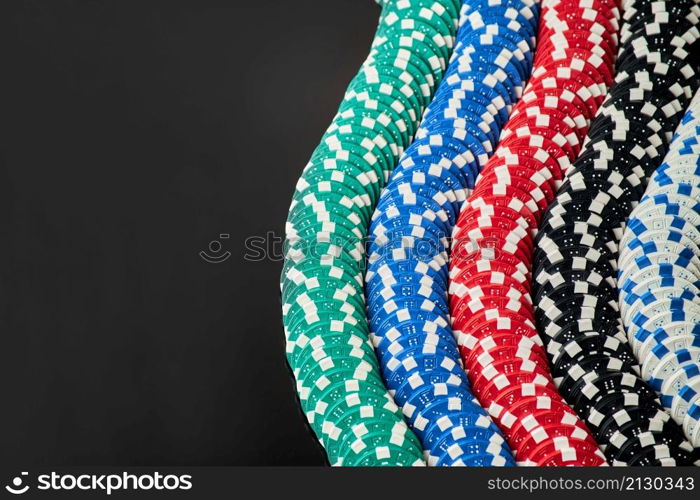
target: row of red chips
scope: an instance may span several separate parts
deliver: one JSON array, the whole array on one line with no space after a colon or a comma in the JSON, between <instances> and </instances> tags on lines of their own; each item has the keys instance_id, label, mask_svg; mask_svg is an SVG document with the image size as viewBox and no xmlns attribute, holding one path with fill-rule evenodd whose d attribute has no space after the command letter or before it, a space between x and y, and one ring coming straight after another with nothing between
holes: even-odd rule
<instances>
[{"instance_id":1,"label":"row of red chips","mask_svg":"<svg viewBox=\"0 0 700 500\"><path fill-rule=\"evenodd\" d=\"M617 42L619 7L613 0L543 0L533 73L521 100L515 105L495 153L485 165L473 192L465 203L454 231L450 267L450 307L454 332L475 394L503 431L519 463L526 465L605 465L605 459L586 426L560 396L550 373L546 352L535 326L530 287L534 238L542 215L555 196L568 168L579 152L589 124L613 79L613 65Z\"/></svg>"}]
</instances>

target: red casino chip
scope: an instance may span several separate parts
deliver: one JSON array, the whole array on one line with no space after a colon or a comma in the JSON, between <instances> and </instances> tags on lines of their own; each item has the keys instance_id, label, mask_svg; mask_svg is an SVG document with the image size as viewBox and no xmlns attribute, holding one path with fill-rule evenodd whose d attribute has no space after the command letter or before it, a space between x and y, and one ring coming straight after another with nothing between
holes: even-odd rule
<instances>
[{"instance_id":1,"label":"red casino chip","mask_svg":"<svg viewBox=\"0 0 700 500\"><path fill-rule=\"evenodd\" d=\"M526 299L520 298L516 299L497 295L485 295L487 296L477 297L468 296L459 301L455 301L452 309L454 317L458 317L463 314L473 314L479 311L489 309L496 309L515 312L524 316L530 317L533 311L532 306Z\"/></svg>"},{"instance_id":2,"label":"red casino chip","mask_svg":"<svg viewBox=\"0 0 700 500\"><path fill-rule=\"evenodd\" d=\"M618 19L620 18L620 6L621 2L617 0L578 0L576 4L570 3L570 0L552 0L547 2L547 9L559 9L568 7L570 5L574 5L580 8L592 9L598 11L603 11Z\"/></svg>"},{"instance_id":3,"label":"red casino chip","mask_svg":"<svg viewBox=\"0 0 700 500\"><path fill-rule=\"evenodd\" d=\"M501 394L511 387L521 386L527 384L539 387L547 388L557 391L549 373L549 369L531 362L516 363L512 362L511 367L519 366L524 368L506 373L495 371L489 367L485 368L480 368L476 373L468 372L471 383L474 392L482 403L487 406L494 402L510 411L508 407L498 403Z\"/></svg>"},{"instance_id":4,"label":"red casino chip","mask_svg":"<svg viewBox=\"0 0 700 500\"><path fill-rule=\"evenodd\" d=\"M520 102L527 102L528 106L522 106L526 113L529 113L531 109L533 114L539 110L534 105L543 110L550 109L556 109L564 113L570 117L575 124L575 130L581 141L585 138L588 128L590 109L578 95L569 90L546 88L540 86L538 87L531 87L524 95ZM512 116L518 116L523 112L519 109L513 111Z\"/></svg>"},{"instance_id":5,"label":"red casino chip","mask_svg":"<svg viewBox=\"0 0 700 500\"><path fill-rule=\"evenodd\" d=\"M498 363L503 361L516 359L535 362L540 365L546 368L548 364L544 350L533 342L526 346L496 346L489 349L483 347L483 341L487 339L483 339L464 361L464 365L472 369Z\"/></svg>"},{"instance_id":6,"label":"red casino chip","mask_svg":"<svg viewBox=\"0 0 700 500\"><path fill-rule=\"evenodd\" d=\"M554 185L557 181L552 174L552 169L557 167L556 161L544 153L535 158L527 157L523 155L509 154L514 153L505 146L505 152L490 159L489 170L494 170L498 169L507 171L508 173L523 176L529 175L529 171L537 172L545 178L550 184ZM528 171L523 170L524 175L518 174L518 166ZM522 117L528 121L533 119Z\"/></svg>"},{"instance_id":7,"label":"red casino chip","mask_svg":"<svg viewBox=\"0 0 700 500\"><path fill-rule=\"evenodd\" d=\"M529 230L518 222L507 218L497 217L493 216L476 219L472 218L465 218L460 220L459 224L453 234L455 239L460 238L467 238L477 242L481 241L488 242L491 235L493 235L515 243L519 245L524 244L523 248L529 250L534 250L533 243Z\"/></svg>"},{"instance_id":8,"label":"red casino chip","mask_svg":"<svg viewBox=\"0 0 700 500\"><path fill-rule=\"evenodd\" d=\"M575 60L567 60L561 59L544 62L533 71L532 80L534 80L533 86L537 84L547 73L552 72L557 75L557 83L559 88L567 88L573 91L572 81L580 86L576 93L587 102L592 102L596 109L601 105L607 94L607 89L601 77L593 67L593 66L580 59ZM590 77L589 73L593 73L594 77Z\"/></svg>"},{"instance_id":9,"label":"red casino chip","mask_svg":"<svg viewBox=\"0 0 700 500\"><path fill-rule=\"evenodd\" d=\"M517 294L520 296L525 296L531 301L528 290L523 286L521 282L509 275L490 271L485 271L470 276L460 282L462 286L460 293L468 293L464 290L473 290L478 288L487 289L494 288L513 290L509 293Z\"/></svg>"},{"instance_id":10,"label":"red casino chip","mask_svg":"<svg viewBox=\"0 0 700 500\"><path fill-rule=\"evenodd\" d=\"M553 125L558 127L567 126L576 133L578 137L582 138L581 129L587 128L587 119L584 111L587 107L580 98L571 91L554 89L544 89L540 87L526 93L521 101L528 104L513 110L509 120L517 119L521 120L524 116L534 121L537 126L544 126L544 122L536 121L542 115L546 115L540 120L546 120L553 117L559 121ZM561 126L558 122L562 122Z\"/></svg>"},{"instance_id":11,"label":"red casino chip","mask_svg":"<svg viewBox=\"0 0 700 500\"><path fill-rule=\"evenodd\" d=\"M481 338L471 346L471 355L478 356L482 353L484 353L499 349L511 349L529 351L537 351L540 356L547 360L546 350L540 338L538 337L518 337L508 333L500 333L490 337Z\"/></svg>"},{"instance_id":12,"label":"red casino chip","mask_svg":"<svg viewBox=\"0 0 700 500\"><path fill-rule=\"evenodd\" d=\"M515 145L511 147L502 143L495 153L489 160L487 165L491 168L495 168L503 165L526 165L530 162L534 162L538 171L541 169L538 164L544 165L550 172L549 177L557 181L561 180L560 167L556 158L549 154L545 148L534 146L529 146Z\"/></svg>"},{"instance_id":13,"label":"red casino chip","mask_svg":"<svg viewBox=\"0 0 700 500\"><path fill-rule=\"evenodd\" d=\"M451 263L450 275L452 282L451 289L457 291L459 285L472 282L472 278L484 270L488 270L486 263L491 267L490 263L497 262L501 270L510 270L509 278L528 284L531 280L531 253L518 247L516 243L491 235L487 243L481 242L482 247L471 251L466 249L472 245L468 243L459 245Z\"/></svg>"},{"instance_id":14,"label":"red casino chip","mask_svg":"<svg viewBox=\"0 0 700 500\"><path fill-rule=\"evenodd\" d=\"M484 259L478 258L470 259L468 258L460 262L455 262L450 272L450 279L457 284L462 283L468 283L475 276L480 273L487 272L504 274L523 283L529 292L530 288L529 286L530 282L525 274L521 271L522 267L520 264L514 265L509 263L504 260L494 259Z\"/></svg>"},{"instance_id":15,"label":"red casino chip","mask_svg":"<svg viewBox=\"0 0 700 500\"><path fill-rule=\"evenodd\" d=\"M566 443L567 440L577 440L586 443L596 449L597 445L587 429L576 426L556 424L546 428L539 426L535 427L524 433L522 432L510 438L510 442L512 442L518 457L533 457L536 449L545 443Z\"/></svg>"},{"instance_id":16,"label":"red casino chip","mask_svg":"<svg viewBox=\"0 0 700 500\"><path fill-rule=\"evenodd\" d=\"M538 39L539 49L535 55L535 69L520 101L513 106L510 118L501 133L497 149L484 165L474 188L463 205L454 228L450 260L449 307L451 324L472 390L506 434L517 459L526 463L553 462L586 464L598 461L596 446L585 426L563 401L552 378L548 355L535 325L531 289L531 270L536 232L540 219L556 196L564 177L579 154L589 126L612 80L611 63L616 52L617 35L608 31L614 24L606 17L616 11L612 8L595 9L591 4L594 0L581 0L578 5L569 6L557 3L558 9L544 9Z\"/></svg>"},{"instance_id":17,"label":"red casino chip","mask_svg":"<svg viewBox=\"0 0 700 500\"><path fill-rule=\"evenodd\" d=\"M547 137L554 140L555 133L561 135L572 149L574 155L577 156L580 150L582 144L582 140L579 136L577 127L572 117L557 109L553 108L545 108L537 106L532 106L527 108L527 114L520 112L510 117L508 129L517 131L519 129L536 130L538 133L547 132L552 135ZM532 111L532 115L528 114Z\"/></svg>"},{"instance_id":18,"label":"red casino chip","mask_svg":"<svg viewBox=\"0 0 700 500\"><path fill-rule=\"evenodd\" d=\"M475 280L481 280L484 273L480 273L481 276L474 277L470 274L472 270L468 268L465 272L456 267L451 274L450 291L450 305L455 312L460 301L470 298L474 298L480 288L474 288L473 284ZM527 291L523 283L530 283L529 275L521 272L506 262L502 263L515 270L514 274L510 275L503 285L488 285L494 290L498 287L504 287L509 286L515 291L511 294L519 294L519 297L507 297L522 300L527 303L531 303L532 299ZM505 291L501 290L502 295L492 295L498 297L507 296ZM463 286L462 283L468 284ZM524 293L520 292L524 289Z\"/></svg>"},{"instance_id":19,"label":"red casino chip","mask_svg":"<svg viewBox=\"0 0 700 500\"><path fill-rule=\"evenodd\" d=\"M529 82L527 92L538 92L538 89L552 89L557 92L557 95L563 95L564 90L572 92L584 103L586 116L587 120L591 120L600 104L598 100L587 86L582 82L572 78L572 71L568 68L543 68L535 69L537 76L533 75ZM524 100L519 101L518 105L526 106L527 100L525 96ZM589 81L589 79L583 73L575 72Z\"/></svg>"},{"instance_id":20,"label":"red casino chip","mask_svg":"<svg viewBox=\"0 0 700 500\"><path fill-rule=\"evenodd\" d=\"M487 269L483 263L499 262L513 272L512 277L529 281L531 277L531 264L532 252L519 246L517 242L509 241L491 232L487 239L479 241L473 241L467 236L457 236L455 250L452 256L452 268L451 275L467 281L473 272L479 272ZM468 274L462 271L468 269Z\"/></svg>"},{"instance_id":21,"label":"red casino chip","mask_svg":"<svg viewBox=\"0 0 700 500\"><path fill-rule=\"evenodd\" d=\"M535 120L524 118L524 120L516 121L511 120L501 136L501 142L512 135L519 137L537 136L546 138L551 141L564 150L571 162L577 157L580 146L577 139L573 147L566 135L572 133L572 128L564 125L560 123L560 128L563 128L565 134L561 133L548 123L543 126L538 126L534 124ZM553 122L556 120L550 119L549 122Z\"/></svg>"},{"instance_id":22,"label":"red casino chip","mask_svg":"<svg viewBox=\"0 0 700 500\"><path fill-rule=\"evenodd\" d=\"M530 413L525 416L521 416L517 423L512 426L511 431L514 433L526 433L536 426L561 425L576 426L582 429L587 429L585 425L579 418L572 408L563 402L557 392L553 391L551 394L547 394L550 399L544 408L535 409Z\"/></svg>"},{"instance_id":23,"label":"red casino chip","mask_svg":"<svg viewBox=\"0 0 700 500\"><path fill-rule=\"evenodd\" d=\"M454 234L459 234L459 231L464 231L476 227L488 228L492 227L515 232L524 236L529 234L529 226L526 219L515 212L517 218L504 217L496 215L477 215L477 209L460 212L460 223L458 231Z\"/></svg>"},{"instance_id":24,"label":"red casino chip","mask_svg":"<svg viewBox=\"0 0 700 500\"><path fill-rule=\"evenodd\" d=\"M542 41L543 44L547 43L551 43L553 50L572 47L577 48L588 48L597 52L601 51L611 63L615 61L615 53L616 47L609 44L610 39L589 30L572 29L565 32L550 33L549 37Z\"/></svg>"},{"instance_id":25,"label":"red casino chip","mask_svg":"<svg viewBox=\"0 0 700 500\"><path fill-rule=\"evenodd\" d=\"M538 219L536 214L520 199L497 196L479 196L472 194L468 202L463 205L463 210L469 207L493 207L489 209L495 210L499 208L507 208L516 211L527 220L531 229L537 229L538 225ZM498 164L494 160L494 166Z\"/></svg>"},{"instance_id":26,"label":"red casino chip","mask_svg":"<svg viewBox=\"0 0 700 500\"><path fill-rule=\"evenodd\" d=\"M456 318L462 314L475 314L481 310L496 309L515 312L524 316L528 316L532 314L532 306L526 302L521 302L520 300L499 296L486 296L477 298L467 298L457 302L452 313Z\"/></svg>"},{"instance_id":27,"label":"red casino chip","mask_svg":"<svg viewBox=\"0 0 700 500\"><path fill-rule=\"evenodd\" d=\"M564 96L566 91L573 92L584 104L585 108L584 112L587 120L591 120L595 114L595 110L600 106L601 102L598 85L589 78L584 73L564 67L552 67L548 68L543 66L534 70L539 73L533 76L530 81L529 92L537 92L539 88L548 89L554 89L557 95ZM521 100L515 107L514 114L519 106L525 107L527 100ZM581 77L582 82L574 78Z\"/></svg>"},{"instance_id":28,"label":"red casino chip","mask_svg":"<svg viewBox=\"0 0 700 500\"><path fill-rule=\"evenodd\" d=\"M513 414L519 417L517 422L511 427L510 432L521 437L530 434L536 427L565 426L578 429L577 433L588 430L586 426L577 415L563 400L557 391L543 390L539 387L530 388L529 392L538 392L536 404L532 405L532 398L529 399L527 404L523 405L515 398ZM526 407L524 412L522 406Z\"/></svg>"},{"instance_id":29,"label":"red casino chip","mask_svg":"<svg viewBox=\"0 0 700 500\"><path fill-rule=\"evenodd\" d=\"M559 410L559 405L563 405L570 414L574 411L563 403L559 394L556 388L551 381L551 375L547 382L537 383L525 383L518 387L511 387L498 394L492 401L498 405L508 409L512 415L517 415L518 420L509 427L509 432L515 434L523 423L529 421L529 416L537 413L541 411L556 414L555 410ZM535 426L533 425L526 425L526 430Z\"/></svg>"},{"instance_id":30,"label":"red casino chip","mask_svg":"<svg viewBox=\"0 0 700 500\"><path fill-rule=\"evenodd\" d=\"M559 424L554 424L547 426L539 426L529 432L525 438L518 444L517 453L521 456L533 456L535 448L548 441L553 442L559 438L566 438L585 442L597 450L597 444L589 432L581 427Z\"/></svg>"},{"instance_id":31,"label":"red casino chip","mask_svg":"<svg viewBox=\"0 0 700 500\"><path fill-rule=\"evenodd\" d=\"M459 289L459 295L452 293L449 300L456 305L459 300L468 298L473 299L483 297L491 296L508 298L513 300L517 300L529 305L532 309L532 302L529 294L523 293L517 289L504 284L489 284L473 286L468 286L463 283Z\"/></svg>"},{"instance_id":32,"label":"red casino chip","mask_svg":"<svg viewBox=\"0 0 700 500\"><path fill-rule=\"evenodd\" d=\"M491 233L486 240L476 241L470 240L468 236L458 236L453 241L455 245L452 255L450 275L463 281L454 281L459 284L471 279L471 273L489 269L483 263L498 262L507 265L509 270L515 273L511 275L513 278L530 280L530 265L531 253L523 249L516 243L497 236ZM464 269L469 269L469 273L463 273Z\"/></svg>"},{"instance_id":33,"label":"red casino chip","mask_svg":"<svg viewBox=\"0 0 700 500\"><path fill-rule=\"evenodd\" d=\"M525 384L521 387L508 389L497 396L494 402L507 409L510 414L516 417L516 421L508 428L509 436L522 435L538 425L546 425L539 420L533 419L533 415L548 414L544 421L569 421L572 414L581 427L585 428L582 422L564 402L553 382L545 384Z\"/></svg>"},{"instance_id":34,"label":"red casino chip","mask_svg":"<svg viewBox=\"0 0 700 500\"><path fill-rule=\"evenodd\" d=\"M468 359L472 351L476 349L480 342L486 339L497 336L509 336L520 339L529 339L536 343L539 338L537 331L533 328L529 328L527 325L521 324L516 329L521 335L515 334L509 330L505 330L501 328L505 323L504 321L492 320L488 320L489 324L481 324L482 331L486 330L487 334L479 336L468 333L460 332L457 336L458 345L460 346L460 354L463 359ZM509 328L513 328L514 320L509 322ZM504 342L502 339L500 342Z\"/></svg>"},{"instance_id":35,"label":"red casino chip","mask_svg":"<svg viewBox=\"0 0 700 500\"><path fill-rule=\"evenodd\" d=\"M560 168L568 168L558 166L551 169L546 163L541 163L536 160L525 158L520 154L518 164L509 163L513 160L497 157L493 162L490 169L482 174L483 182L490 179L490 182L514 185L520 189L531 193L539 208L543 213L554 198L563 180L563 175L558 174ZM518 148L517 143L526 138L529 144L541 144L551 148L555 147L552 142L540 135L524 135L517 138L513 135L502 139L504 148ZM566 159L565 165L570 165L568 154L561 147L562 157Z\"/></svg>"},{"instance_id":36,"label":"red casino chip","mask_svg":"<svg viewBox=\"0 0 700 500\"><path fill-rule=\"evenodd\" d=\"M584 451L576 449L574 454L570 449L566 452L557 450L549 455L539 460L538 465L544 467L586 466L589 467L599 467L607 464L605 457L599 450Z\"/></svg>"},{"instance_id":37,"label":"red casino chip","mask_svg":"<svg viewBox=\"0 0 700 500\"><path fill-rule=\"evenodd\" d=\"M524 252L523 259L527 263L531 258L527 256L533 251L533 242L529 230L522 227L515 221L503 218L498 218L500 222L496 221L494 217L490 217L492 226L483 225L479 226L477 221L473 219L465 219L457 225L453 231L452 241L453 247L457 249L455 263L463 260L468 261L472 259L471 254L480 250L493 249L499 250L502 243L509 243L505 248L511 254L517 254L517 250L513 245L519 248ZM494 260L493 252L482 255L487 260ZM506 226L506 222L512 224L513 228L499 227L494 224Z\"/></svg>"},{"instance_id":38,"label":"red casino chip","mask_svg":"<svg viewBox=\"0 0 700 500\"><path fill-rule=\"evenodd\" d=\"M483 368L492 367L499 373L509 377L512 375L525 372L538 373L544 376L549 376L549 367L547 362L543 362L542 358L533 360L527 359L512 358L508 359L500 360Z\"/></svg>"},{"instance_id":39,"label":"red casino chip","mask_svg":"<svg viewBox=\"0 0 700 500\"><path fill-rule=\"evenodd\" d=\"M453 318L453 329L468 333L477 340L481 338L499 333L511 333L516 335L531 336L536 332L535 326L530 318L512 312L492 309L481 311L469 317L457 318Z\"/></svg>"},{"instance_id":40,"label":"red casino chip","mask_svg":"<svg viewBox=\"0 0 700 500\"><path fill-rule=\"evenodd\" d=\"M517 350L533 351L537 350L539 355L546 358L545 349L541 340L539 337L520 337L507 333L501 333L490 337L486 337L478 340L472 347L468 360L474 356L478 356L484 353L499 349L507 348Z\"/></svg>"},{"instance_id":41,"label":"red casino chip","mask_svg":"<svg viewBox=\"0 0 700 500\"><path fill-rule=\"evenodd\" d=\"M572 30L565 33L557 33L544 40L541 45L537 48L538 52L551 52L558 50L572 48L582 49L588 51L589 53L598 55L604 59L608 67L613 67L615 56L613 51L606 40L601 36L587 31Z\"/></svg>"},{"instance_id":42,"label":"red casino chip","mask_svg":"<svg viewBox=\"0 0 700 500\"><path fill-rule=\"evenodd\" d=\"M585 8L597 10L603 9L608 10L617 15L617 10L619 10L620 2L619 0L576 0L576 2L572 2L571 0L553 0L547 3L547 9L559 9L571 6L579 8Z\"/></svg>"},{"instance_id":43,"label":"red casino chip","mask_svg":"<svg viewBox=\"0 0 700 500\"><path fill-rule=\"evenodd\" d=\"M569 439L567 440L547 441L534 448L528 456L517 457L518 463L524 462L528 464L539 466L543 466L547 464L551 466L599 466L605 463L605 458L595 446L585 441Z\"/></svg>"},{"instance_id":44,"label":"red casino chip","mask_svg":"<svg viewBox=\"0 0 700 500\"><path fill-rule=\"evenodd\" d=\"M461 232L454 237L460 241L459 246L464 245L460 242L470 241L474 243L468 247L473 248L472 252L465 252L459 251L455 259L455 266L461 269L466 269L473 262L486 261L490 262L499 261L509 265L524 274L529 271L532 257L532 238L528 236L524 238L512 232L503 229L482 227L470 229L465 233ZM517 260L513 263L507 255L512 255ZM526 267L522 267L519 263L523 263ZM465 258L461 259L463 254Z\"/></svg>"},{"instance_id":45,"label":"red casino chip","mask_svg":"<svg viewBox=\"0 0 700 500\"><path fill-rule=\"evenodd\" d=\"M480 250L491 249L499 250L501 241L510 242L527 250L531 245L522 246L521 240L527 236L529 241L533 239L533 232L526 219L515 212L512 217L501 217L497 216L485 217L480 217L475 214L476 210L471 210L467 212L461 212L465 215L460 215L460 221L453 231L452 242L453 247L461 245L459 258L466 257L470 254ZM483 258L492 260L497 257L492 253L483 253ZM511 245L507 245L510 254L515 254L515 250ZM504 233L497 231L491 231L491 229L507 231Z\"/></svg>"},{"instance_id":46,"label":"red casino chip","mask_svg":"<svg viewBox=\"0 0 700 500\"><path fill-rule=\"evenodd\" d=\"M467 372L473 389L483 403L488 405L493 401L497 401L499 394L511 387L526 384L533 384L537 386L554 387L550 377L548 367L529 360L510 359L484 366L477 366L475 370L471 370L475 365L467 367Z\"/></svg>"},{"instance_id":47,"label":"red casino chip","mask_svg":"<svg viewBox=\"0 0 700 500\"><path fill-rule=\"evenodd\" d=\"M528 283L531 281L531 253L524 252L511 242L492 236L487 244L494 246L487 248L481 248L473 252L462 251L466 246L460 245L458 252L454 255L450 274L454 277L450 286L455 291L458 284L469 282L473 276L472 272L484 266L471 266L475 263L482 264L486 262L498 262L514 272L509 275L512 279Z\"/></svg>"},{"instance_id":48,"label":"red casino chip","mask_svg":"<svg viewBox=\"0 0 700 500\"><path fill-rule=\"evenodd\" d=\"M502 198L505 200L516 199L526 205L536 218L537 224L539 224L539 220L542 214L538 205L527 192L511 185L499 184L490 184L486 182L478 182L472 193L472 197L491 197ZM532 148L534 154L537 148ZM547 153L542 150L538 150L545 154Z\"/></svg>"},{"instance_id":49,"label":"red casino chip","mask_svg":"<svg viewBox=\"0 0 700 500\"><path fill-rule=\"evenodd\" d=\"M463 360L464 366L468 369L479 369L490 364L507 359L514 358L536 361L539 363L548 362L543 348L539 346L530 338L524 337L523 339L527 340L529 344L522 342L522 339L515 338L516 336L508 334L500 334L499 342L505 342L507 338L508 341L517 345L498 345L490 347L490 343L486 342L488 338L481 339Z\"/></svg>"},{"instance_id":50,"label":"red casino chip","mask_svg":"<svg viewBox=\"0 0 700 500\"><path fill-rule=\"evenodd\" d=\"M490 182L494 184L510 185L522 190L530 193L531 197L536 203L540 210L544 211L553 198L553 194L552 183L559 182L555 180L549 181L551 178L551 171L544 174L539 173L545 165L541 165L539 170L531 170L521 165L508 165L502 161L492 163L492 168L490 168L482 174L482 182Z\"/></svg>"},{"instance_id":51,"label":"red casino chip","mask_svg":"<svg viewBox=\"0 0 700 500\"><path fill-rule=\"evenodd\" d=\"M604 94L613 81L613 76L611 67L605 59L601 56L580 48L565 48L552 52L546 52L546 60L544 56L540 61L535 61L535 64L546 67L550 64L555 63L557 67L569 67L582 72L598 84L598 87Z\"/></svg>"},{"instance_id":52,"label":"red casino chip","mask_svg":"<svg viewBox=\"0 0 700 500\"><path fill-rule=\"evenodd\" d=\"M551 171L546 164L542 163L535 159L526 157L522 155L518 155L517 160L512 157L508 158L498 157L492 161L489 172L493 172L497 179L503 175L508 176L513 175L517 177L529 179L535 183L543 192L546 198L550 197L550 191L552 194L558 191L561 181L554 178ZM513 163L514 159L517 163ZM501 176L500 172L504 172Z\"/></svg>"},{"instance_id":53,"label":"red casino chip","mask_svg":"<svg viewBox=\"0 0 700 500\"><path fill-rule=\"evenodd\" d=\"M536 329L531 319L527 317L508 311L491 309L481 311L469 317L453 318L453 329L469 333L477 341L482 338L500 333L508 333L530 337Z\"/></svg>"},{"instance_id":54,"label":"red casino chip","mask_svg":"<svg viewBox=\"0 0 700 500\"><path fill-rule=\"evenodd\" d=\"M499 247L482 247L472 251L464 250L469 244L461 245L450 266L450 291L456 293L460 293L461 285L475 283L474 278L486 272L498 277L505 274L512 279L527 284L531 281L530 268L529 262L521 260L530 254L525 254L513 243L499 239L492 242Z\"/></svg>"},{"instance_id":55,"label":"red casino chip","mask_svg":"<svg viewBox=\"0 0 700 500\"><path fill-rule=\"evenodd\" d=\"M539 155L538 150L543 151L549 155L554 161L557 166L549 168L554 179L559 180L563 179L563 173L567 171L570 167L571 163L568 156L563 149L550 140L539 137L525 137L519 138L512 136L501 142L502 149L515 152L527 156L529 152L534 155ZM544 163L549 167L550 163ZM500 156L493 155L497 158Z\"/></svg>"},{"instance_id":56,"label":"red casino chip","mask_svg":"<svg viewBox=\"0 0 700 500\"><path fill-rule=\"evenodd\" d=\"M557 33L565 34L569 31L587 31L598 35L605 39L609 46L617 48L618 44L618 37L617 32L611 32L609 22L599 22L581 18L574 18L566 20L559 16L555 17L550 16L549 18L540 18L539 39L545 39Z\"/></svg>"},{"instance_id":57,"label":"red casino chip","mask_svg":"<svg viewBox=\"0 0 700 500\"><path fill-rule=\"evenodd\" d=\"M598 6L594 9L567 3L568 4L561 4L555 7L547 6L543 11L541 18L546 22L552 20L568 22L582 20L598 23L606 27L609 33L614 34L618 34L620 27L619 22L615 16L615 12L606 8L604 4Z\"/></svg>"},{"instance_id":58,"label":"red casino chip","mask_svg":"<svg viewBox=\"0 0 700 500\"><path fill-rule=\"evenodd\" d=\"M450 276L455 283L462 283L467 281L475 274L488 270L497 270L525 283L529 283L531 279L530 271L532 252L518 247L517 244L498 237L492 234L487 243L481 242L482 247L471 252L465 249L472 245L465 242L458 245L457 250L453 255L453 261ZM485 247L486 244L495 246L489 248ZM467 240L461 239L462 243Z\"/></svg>"},{"instance_id":59,"label":"red casino chip","mask_svg":"<svg viewBox=\"0 0 700 500\"><path fill-rule=\"evenodd\" d=\"M617 47L619 42L619 30L614 27L620 23L617 19L606 17L602 11L598 12L587 9L574 8L557 9L546 9L540 19L540 36L547 38L555 34L560 33L565 36L570 31L587 30L600 36L605 40L606 44Z\"/></svg>"},{"instance_id":60,"label":"red casino chip","mask_svg":"<svg viewBox=\"0 0 700 500\"><path fill-rule=\"evenodd\" d=\"M533 457L538 453L535 451L545 443L566 442L566 440L578 441L585 443L594 450L597 449L597 445L590 433L587 429L577 426L558 424L555 424L544 427L538 426L525 433L520 432L514 442L517 440L517 452L520 457Z\"/></svg>"},{"instance_id":61,"label":"red casino chip","mask_svg":"<svg viewBox=\"0 0 700 500\"><path fill-rule=\"evenodd\" d=\"M459 217L465 220L480 219L486 217L495 217L508 219L514 221L519 225L528 230L537 229L531 227L529 219L520 212L508 207L498 206L476 206L472 204L465 204L465 205Z\"/></svg>"}]
</instances>

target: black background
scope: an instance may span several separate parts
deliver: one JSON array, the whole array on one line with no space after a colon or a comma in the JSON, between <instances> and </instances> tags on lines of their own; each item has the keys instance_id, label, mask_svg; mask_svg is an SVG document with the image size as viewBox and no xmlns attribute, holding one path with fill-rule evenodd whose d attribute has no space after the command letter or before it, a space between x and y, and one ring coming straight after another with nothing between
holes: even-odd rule
<instances>
[{"instance_id":1,"label":"black background","mask_svg":"<svg viewBox=\"0 0 700 500\"><path fill-rule=\"evenodd\" d=\"M261 1L161 0L3 0L0 7L0 376L0 456L7 465L309 465L325 463L301 416L285 363L278 283L281 262L244 260L244 238L273 231L280 235L296 179L335 111L346 86L367 53L380 8L369 0L265 0ZM221 264L208 264L197 254L216 239L233 255Z\"/></svg>"}]
</instances>

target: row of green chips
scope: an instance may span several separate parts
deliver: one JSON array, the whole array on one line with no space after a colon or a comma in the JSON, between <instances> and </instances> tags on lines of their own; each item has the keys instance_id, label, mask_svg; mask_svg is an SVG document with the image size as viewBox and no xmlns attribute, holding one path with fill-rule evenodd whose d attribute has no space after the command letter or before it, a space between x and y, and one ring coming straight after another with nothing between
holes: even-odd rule
<instances>
[{"instance_id":1,"label":"row of green chips","mask_svg":"<svg viewBox=\"0 0 700 500\"><path fill-rule=\"evenodd\" d=\"M460 0L389 0L384 2L377 31L368 57L349 86L338 112L302 173L295 190L286 225L285 260L281 281L283 312L288 361L293 371L302 408L333 465L358 466L399 466L424 465L423 454L418 440L405 423L401 412L384 386L369 334L363 289L366 235L372 213L384 186L404 150L412 140L421 117L443 75L452 51L460 4Z\"/></svg>"}]
</instances>

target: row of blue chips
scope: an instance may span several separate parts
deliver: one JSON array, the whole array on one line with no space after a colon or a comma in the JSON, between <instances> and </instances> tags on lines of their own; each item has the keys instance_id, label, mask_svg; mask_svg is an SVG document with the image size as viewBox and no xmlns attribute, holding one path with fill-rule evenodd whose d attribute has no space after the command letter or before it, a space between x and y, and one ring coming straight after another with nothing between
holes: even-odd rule
<instances>
[{"instance_id":1,"label":"row of blue chips","mask_svg":"<svg viewBox=\"0 0 700 500\"><path fill-rule=\"evenodd\" d=\"M285 230L285 259L280 282L287 359L294 375L300 406L317 438L324 448L330 464L336 466L425 466L422 448L384 384L369 334L364 295L365 240L370 219L381 191L404 150L412 141L422 115L446 69L453 46L461 0L392 0L384 4L369 54L348 87L336 114L300 176L291 202Z\"/></svg>"},{"instance_id":2,"label":"row of blue chips","mask_svg":"<svg viewBox=\"0 0 700 500\"><path fill-rule=\"evenodd\" d=\"M516 465L502 435L472 394L449 323L448 290L448 240L460 209L481 168L495 149L501 130L531 71L538 17L538 4L533 0L466 0L461 9L455 49L443 80L425 114L415 140L406 150L379 201L370 226L369 259L365 287L371 331L385 382L421 442L430 465Z\"/></svg>"},{"instance_id":3,"label":"row of blue chips","mask_svg":"<svg viewBox=\"0 0 700 500\"><path fill-rule=\"evenodd\" d=\"M641 365L641 374L661 397L661 402L680 426L693 446L700 446L700 168L700 91L695 96L674 135L668 153L650 181L644 196L631 215L621 243L619 266L620 308L631 346Z\"/></svg>"}]
</instances>

